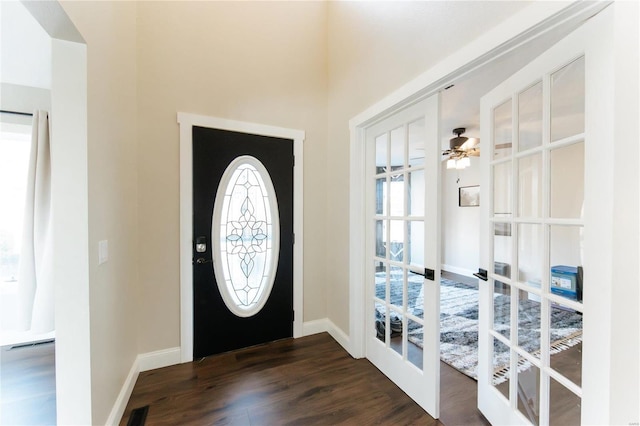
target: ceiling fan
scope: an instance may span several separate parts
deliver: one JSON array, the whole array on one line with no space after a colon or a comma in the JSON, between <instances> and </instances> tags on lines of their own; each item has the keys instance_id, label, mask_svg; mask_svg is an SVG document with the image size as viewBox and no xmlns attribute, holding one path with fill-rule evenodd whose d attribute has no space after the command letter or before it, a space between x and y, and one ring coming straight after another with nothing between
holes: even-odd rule
<instances>
[{"instance_id":1,"label":"ceiling fan","mask_svg":"<svg viewBox=\"0 0 640 426\"><path fill-rule=\"evenodd\" d=\"M477 157L480 156L479 139L462 136L465 132L467 128L456 128L452 130L456 137L450 139L450 149L443 151L443 156L448 156L447 165L447 169L463 169L471 165L469 157L473 156Z\"/></svg>"}]
</instances>

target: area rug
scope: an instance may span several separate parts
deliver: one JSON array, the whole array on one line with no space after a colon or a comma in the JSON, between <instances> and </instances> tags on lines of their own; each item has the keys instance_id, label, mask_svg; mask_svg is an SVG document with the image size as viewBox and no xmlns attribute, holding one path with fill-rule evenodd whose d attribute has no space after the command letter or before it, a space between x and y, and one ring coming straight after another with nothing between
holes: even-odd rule
<instances>
[{"instance_id":1,"label":"area rug","mask_svg":"<svg viewBox=\"0 0 640 426\"><path fill-rule=\"evenodd\" d=\"M477 380L478 322L478 289L471 286L442 278L440 290L441 295L440 314L441 338L441 360L464 374ZM571 310L552 309L550 325L551 354L559 353L582 342L582 315ZM540 349L540 312L539 303L533 300L524 299L519 301L519 312L520 330L519 345L529 353L538 354ZM494 363L494 384L498 384L509 379L509 352L507 347L496 340L494 347L495 358ZM422 277L410 277L407 292L408 309L413 315L422 316L423 303L421 291ZM503 307L495 315L496 330L508 337L509 329L510 295L495 294L494 305ZM390 303L400 306L402 301L402 280L392 278L390 288ZM423 348L423 328L415 325L409 327L407 340ZM384 279L376 279L376 296L384 300L385 293ZM381 304L377 309L377 317L384 319L384 309ZM517 370L523 371L530 367L529 363L521 362Z\"/></svg>"}]
</instances>

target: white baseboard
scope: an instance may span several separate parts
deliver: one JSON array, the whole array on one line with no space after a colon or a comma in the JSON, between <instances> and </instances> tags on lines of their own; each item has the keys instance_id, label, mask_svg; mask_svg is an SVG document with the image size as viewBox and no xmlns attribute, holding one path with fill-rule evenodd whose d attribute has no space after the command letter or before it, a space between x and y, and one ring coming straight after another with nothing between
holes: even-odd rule
<instances>
[{"instance_id":1,"label":"white baseboard","mask_svg":"<svg viewBox=\"0 0 640 426\"><path fill-rule=\"evenodd\" d=\"M170 348L138 355L137 360L139 367L139 371L141 372L173 365L180 364L181 362L181 351L180 347L173 347L175 348Z\"/></svg>"},{"instance_id":2,"label":"white baseboard","mask_svg":"<svg viewBox=\"0 0 640 426\"><path fill-rule=\"evenodd\" d=\"M328 332L328 319L325 318L317 320L309 321L303 323L303 336L307 336L324 332Z\"/></svg>"},{"instance_id":3,"label":"white baseboard","mask_svg":"<svg viewBox=\"0 0 640 426\"><path fill-rule=\"evenodd\" d=\"M473 277L473 273L477 272L476 271L470 270L463 268L457 267L450 265L442 264L441 266L442 270L446 270L446 271L470 277Z\"/></svg>"},{"instance_id":4,"label":"white baseboard","mask_svg":"<svg viewBox=\"0 0 640 426\"><path fill-rule=\"evenodd\" d=\"M138 357L134 362L126 379L121 389L112 409L106 422L106 425L111 426L119 425L128 402L139 374L138 363Z\"/></svg>"},{"instance_id":5,"label":"white baseboard","mask_svg":"<svg viewBox=\"0 0 640 426\"><path fill-rule=\"evenodd\" d=\"M139 374L141 372L177 364L181 362L180 354L181 356L180 348L176 347L137 355L135 360L110 413L106 423L108 425L118 425L121 419L131 395Z\"/></svg>"},{"instance_id":6,"label":"white baseboard","mask_svg":"<svg viewBox=\"0 0 640 426\"><path fill-rule=\"evenodd\" d=\"M303 323L303 335L306 336L316 334L323 332L328 332L343 348L349 352L350 346L350 340L348 336L328 318L321 319Z\"/></svg>"},{"instance_id":7,"label":"white baseboard","mask_svg":"<svg viewBox=\"0 0 640 426\"><path fill-rule=\"evenodd\" d=\"M331 321L327 319L329 326L327 330L332 337L348 352L350 352L351 343L350 342L349 336L345 333Z\"/></svg>"}]
</instances>

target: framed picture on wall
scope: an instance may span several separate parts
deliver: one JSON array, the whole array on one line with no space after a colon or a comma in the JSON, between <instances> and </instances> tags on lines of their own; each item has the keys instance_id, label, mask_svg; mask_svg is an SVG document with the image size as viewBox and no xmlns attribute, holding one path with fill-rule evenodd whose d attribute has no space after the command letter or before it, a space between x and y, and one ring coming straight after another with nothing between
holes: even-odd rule
<instances>
[{"instance_id":1,"label":"framed picture on wall","mask_svg":"<svg viewBox=\"0 0 640 426\"><path fill-rule=\"evenodd\" d=\"M479 185L474 186L460 187L459 190L459 207L475 207L479 206L480 197Z\"/></svg>"}]
</instances>

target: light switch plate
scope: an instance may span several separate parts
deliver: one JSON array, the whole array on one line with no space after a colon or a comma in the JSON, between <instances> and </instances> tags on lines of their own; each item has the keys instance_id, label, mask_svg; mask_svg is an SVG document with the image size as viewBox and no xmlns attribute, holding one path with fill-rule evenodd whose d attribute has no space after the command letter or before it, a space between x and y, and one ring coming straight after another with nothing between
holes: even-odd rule
<instances>
[{"instance_id":1,"label":"light switch plate","mask_svg":"<svg viewBox=\"0 0 640 426\"><path fill-rule=\"evenodd\" d=\"M99 240L98 253L98 265L100 265L108 261L108 240L101 240L100 242Z\"/></svg>"}]
</instances>

